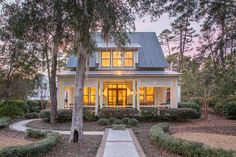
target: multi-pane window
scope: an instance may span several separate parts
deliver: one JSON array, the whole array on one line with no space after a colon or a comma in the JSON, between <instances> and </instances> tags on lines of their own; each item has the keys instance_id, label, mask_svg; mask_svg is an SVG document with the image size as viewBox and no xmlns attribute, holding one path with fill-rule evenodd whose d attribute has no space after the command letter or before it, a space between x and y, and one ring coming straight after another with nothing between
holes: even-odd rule
<instances>
[{"instance_id":1,"label":"multi-pane window","mask_svg":"<svg viewBox=\"0 0 236 157\"><path fill-rule=\"evenodd\" d=\"M120 51L113 51L112 56L112 66L115 67L121 67L122 65L122 55Z\"/></svg>"},{"instance_id":2,"label":"multi-pane window","mask_svg":"<svg viewBox=\"0 0 236 157\"><path fill-rule=\"evenodd\" d=\"M133 65L133 52L131 51L126 51L124 54L124 66L127 67L132 67Z\"/></svg>"},{"instance_id":3,"label":"multi-pane window","mask_svg":"<svg viewBox=\"0 0 236 157\"><path fill-rule=\"evenodd\" d=\"M110 67L111 63L110 65L111 59L111 55L110 51L102 51L101 54L101 61L102 67Z\"/></svg>"},{"instance_id":4,"label":"multi-pane window","mask_svg":"<svg viewBox=\"0 0 236 157\"><path fill-rule=\"evenodd\" d=\"M96 98L95 93L95 88L93 87L85 87L84 90L83 99L83 103L85 106L88 105L95 105L95 96Z\"/></svg>"},{"instance_id":5,"label":"multi-pane window","mask_svg":"<svg viewBox=\"0 0 236 157\"><path fill-rule=\"evenodd\" d=\"M141 87L140 90L140 101L141 105L154 105L154 88L152 87Z\"/></svg>"}]
</instances>

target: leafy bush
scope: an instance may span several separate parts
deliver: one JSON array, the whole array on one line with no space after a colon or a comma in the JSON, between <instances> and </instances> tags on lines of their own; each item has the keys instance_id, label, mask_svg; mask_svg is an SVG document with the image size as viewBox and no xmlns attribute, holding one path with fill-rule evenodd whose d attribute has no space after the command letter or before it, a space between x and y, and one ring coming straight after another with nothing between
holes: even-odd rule
<instances>
[{"instance_id":1,"label":"leafy bush","mask_svg":"<svg viewBox=\"0 0 236 157\"><path fill-rule=\"evenodd\" d=\"M10 100L8 101L1 102L0 107L0 116L6 116L14 118L17 117L22 116L29 111L27 104L24 101Z\"/></svg>"},{"instance_id":2,"label":"leafy bush","mask_svg":"<svg viewBox=\"0 0 236 157\"><path fill-rule=\"evenodd\" d=\"M29 111L27 112L31 113L35 112L39 113L41 109L41 105L39 101L31 100L27 100L26 103L29 109Z\"/></svg>"},{"instance_id":3,"label":"leafy bush","mask_svg":"<svg viewBox=\"0 0 236 157\"><path fill-rule=\"evenodd\" d=\"M56 120L60 123L67 122L72 120L72 110L70 109L60 109L59 111L58 109L57 116Z\"/></svg>"},{"instance_id":4,"label":"leafy bush","mask_svg":"<svg viewBox=\"0 0 236 157\"><path fill-rule=\"evenodd\" d=\"M234 152L221 149L217 149L204 146L202 143L188 141L177 138L174 137L168 134L169 130L169 126L168 123L160 123L160 124L153 126L149 131L149 136L151 140L160 146L172 152L183 156L196 157L207 157L205 156L212 157L233 157L233 153Z\"/></svg>"},{"instance_id":5,"label":"leafy bush","mask_svg":"<svg viewBox=\"0 0 236 157\"><path fill-rule=\"evenodd\" d=\"M199 105L203 104L202 103L202 98L200 97L191 97L186 100L189 102L193 102Z\"/></svg>"},{"instance_id":6,"label":"leafy bush","mask_svg":"<svg viewBox=\"0 0 236 157\"><path fill-rule=\"evenodd\" d=\"M167 109L161 109L160 111L160 115L162 120L166 120L181 121L189 119L194 119L199 118L199 114L195 109L189 108L169 108Z\"/></svg>"},{"instance_id":7,"label":"leafy bush","mask_svg":"<svg viewBox=\"0 0 236 157\"><path fill-rule=\"evenodd\" d=\"M234 101L226 103L223 107L223 113L224 117L226 117L228 119L236 119L236 101Z\"/></svg>"},{"instance_id":8,"label":"leafy bush","mask_svg":"<svg viewBox=\"0 0 236 157\"><path fill-rule=\"evenodd\" d=\"M44 121L45 121L49 122L50 120L50 110L42 110L40 113L40 117L44 119Z\"/></svg>"},{"instance_id":9,"label":"leafy bush","mask_svg":"<svg viewBox=\"0 0 236 157\"><path fill-rule=\"evenodd\" d=\"M108 119L104 118L102 118L98 120L98 124L104 126L108 125L109 123Z\"/></svg>"},{"instance_id":10,"label":"leafy bush","mask_svg":"<svg viewBox=\"0 0 236 157\"><path fill-rule=\"evenodd\" d=\"M201 114L201 108L199 104L192 102L182 102L179 104L179 108L192 108L196 110L198 114L198 118L200 118Z\"/></svg>"},{"instance_id":11,"label":"leafy bush","mask_svg":"<svg viewBox=\"0 0 236 157\"><path fill-rule=\"evenodd\" d=\"M217 104L216 103L220 101L220 98L217 96L213 96L209 98L208 98L207 102L208 100L209 107L213 107Z\"/></svg>"},{"instance_id":12,"label":"leafy bush","mask_svg":"<svg viewBox=\"0 0 236 157\"><path fill-rule=\"evenodd\" d=\"M122 124L123 123L122 120L118 119L117 118L114 122L113 120L113 124Z\"/></svg>"},{"instance_id":13,"label":"leafy bush","mask_svg":"<svg viewBox=\"0 0 236 157\"><path fill-rule=\"evenodd\" d=\"M124 109L122 108L112 109L108 108L104 108L102 109L101 109L99 113L99 117L103 118L116 117L114 118L122 119L124 117L133 117L137 116L139 112L138 111L137 109L131 108Z\"/></svg>"},{"instance_id":14,"label":"leafy bush","mask_svg":"<svg viewBox=\"0 0 236 157\"><path fill-rule=\"evenodd\" d=\"M157 110L159 109L155 107L156 108L142 108L141 111L140 115L141 113L142 120L147 121L155 121L160 120L160 115L157 113L161 110Z\"/></svg>"},{"instance_id":15,"label":"leafy bush","mask_svg":"<svg viewBox=\"0 0 236 157\"><path fill-rule=\"evenodd\" d=\"M10 124L11 118L9 117L4 117L0 118L0 128L2 128L6 127Z\"/></svg>"},{"instance_id":16,"label":"leafy bush","mask_svg":"<svg viewBox=\"0 0 236 157\"><path fill-rule=\"evenodd\" d=\"M216 103L214 107L215 112L219 115L222 116L223 116L223 114L224 102L220 101Z\"/></svg>"},{"instance_id":17,"label":"leafy bush","mask_svg":"<svg viewBox=\"0 0 236 157\"><path fill-rule=\"evenodd\" d=\"M130 121L130 118L124 117L122 120L123 124L126 124L127 126L129 119Z\"/></svg>"},{"instance_id":18,"label":"leafy bush","mask_svg":"<svg viewBox=\"0 0 236 157\"><path fill-rule=\"evenodd\" d=\"M37 138L35 139L44 138L47 136L47 133L42 131L30 129L28 129L26 133L27 136L31 138Z\"/></svg>"},{"instance_id":19,"label":"leafy bush","mask_svg":"<svg viewBox=\"0 0 236 157\"><path fill-rule=\"evenodd\" d=\"M40 156L41 156L46 153L52 150L55 145L60 141L60 135L56 133L49 133L51 132L47 133L46 134L45 138L40 141L33 143L25 145L19 146L7 147L0 149L0 156L3 157L28 157L35 156L33 157Z\"/></svg>"},{"instance_id":20,"label":"leafy bush","mask_svg":"<svg viewBox=\"0 0 236 157\"><path fill-rule=\"evenodd\" d=\"M129 119L128 122L128 126L137 126L138 122L138 120L137 120L133 118L134 119Z\"/></svg>"},{"instance_id":21,"label":"leafy bush","mask_svg":"<svg viewBox=\"0 0 236 157\"><path fill-rule=\"evenodd\" d=\"M113 117L109 117L111 118L108 118L109 123L112 124L113 124L113 122L117 119Z\"/></svg>"},{"instance_id":22,"label":"leafy bush","mask_svg":"<svg viewBox=\"0 0 236 157\"><path fill-rule=\"evenodd\" d=\"M89 108L83 108L83 119L89 121L97 121L98 119L98 118L95 114L93 110L95 109L91 108L93 109Z\"/></svg>"},{"instance_id":23,"label":"leafy bush","mask_svg":"<svg viewBox=\"0 0 236 157\"><path fill-rule=\"evenodd\" d=\"M29 119L33 119L41 117L40 116L40 114L35 112L31 113L27 113L25 114L25 118Z\"/></svg>"}]
</instances>

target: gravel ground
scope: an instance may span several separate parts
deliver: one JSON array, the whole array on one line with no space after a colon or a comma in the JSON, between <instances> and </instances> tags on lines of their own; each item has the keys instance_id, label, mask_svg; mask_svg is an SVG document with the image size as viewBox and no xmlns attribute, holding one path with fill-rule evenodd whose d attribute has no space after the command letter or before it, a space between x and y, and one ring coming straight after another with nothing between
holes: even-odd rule
<instances>
[{"instance_id":1,"label":"gravel ground","mask_svg":"<svg viewBox=\"0 0 236 157\"><path fill-rule=\"evenodd\" d=\"M69 136L63 136L62 140L61 141L52 151L42 157L95 157L101 140L102 136L84 136L84 143L80 146L77 144L69 144Z\"/></svg>"},{"instance_id":2,"label":"gravel ground","mask_svg":"<svg viewBox=\"0 0 236 157\"><path fill-rule=\"evenodd\" d=\"M0 129L0 148L6 147L8 146L12 146L23 145L31 143L35 141L35 140L27 138L24 133L10 130L9 128L3 128L5 129Z\"/></svg>"},{"instance_id":3,"label":"gravel ground","mask_svg":"<svg viewBox=\"0 0 236 157\"><path fill-rule=\"evenodd\" d=\"M196 141L202 143L211 147L218 148L222 148L228 150L236 150L236 136L226 135L217 134L207 133L194 133L189 132L185 133L181 133L173 134L173 136L187 140L192 141Z\"/></svg>"},{"instance_id":4,"label":"gravel ground","mask_svg":"<svg viewBox=\"0 0 236 157\"><path fill-rule=\"evenodd\" d=\"M27 124L26 126L34 128L42 129L46 129L51 130L51 129L60 130L70 130L71 124L71 122L59 123L51 124L42 120L36 120L38 121L33 121ZM84 130L87 131L103 131L108 127L106 126L100 126L96 123L98 122L84 122Z\"/></svg>"}]
</instances>

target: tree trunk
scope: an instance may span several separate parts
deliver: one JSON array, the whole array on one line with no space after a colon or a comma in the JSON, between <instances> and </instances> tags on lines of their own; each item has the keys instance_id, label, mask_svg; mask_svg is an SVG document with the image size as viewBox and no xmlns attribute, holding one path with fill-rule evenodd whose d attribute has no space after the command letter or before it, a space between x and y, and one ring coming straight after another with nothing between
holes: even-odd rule
<instances>
[{"instance_id":1,"label":"tree trunk","mask_svg":"<svg viewBox=\"0 0 236 157\"><path fill-rule=\"evenodd\" d=\"M83 92L85 76L86 66L86 62L87 55L86 57L85 53L78 52L78 57L76 73L75 94L75 102L73 110L73 115L72 119L71 132L69 142L72 143L72 142L75 143L79 141L80 145L83 141Z\"/></svg>"},{"instance_id":2,"label":"tree trunk","mask_svg":"<svg viewBox=\"0 0 236 157\"><path fill-rule=\"evenodd\" d=\"M179 50L178 61L178 72L181 72L182 68L183 53L183 48L182 50L183 46L183 35L182 37L183 32L181 28L180 31L180 45L178 46L180 46Z\"/></svg>"}]
</instances>

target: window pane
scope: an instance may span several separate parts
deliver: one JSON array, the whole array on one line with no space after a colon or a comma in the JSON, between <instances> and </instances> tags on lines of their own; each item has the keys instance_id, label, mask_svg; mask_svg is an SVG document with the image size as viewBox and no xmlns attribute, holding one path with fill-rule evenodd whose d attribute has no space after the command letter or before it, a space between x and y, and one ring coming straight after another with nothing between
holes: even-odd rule
<instances>
[{"instance_id":1,"label":"window pane","mask_svg":"<svg viewBox=\"0 0 236 157\"><path fill-rule=\"evenodd\" d=\"M88 95L84 95L83 98L83 104L86 105L88 104Z\"/></svg>"},{"instance_id":2,"label":"window pane","mask_svg":"<svg viewBox=\"0 0 236 157\"><path fill-rule=\"evenodd\" d=\"M122 64L122 55L120 51L113 51L113 66L116 67L120 67Z\"/></svg>"},{"instance_id":3,"label":"window pane","mask_svg":"<svg viewBox=\"0 0 236 157\"><path fill-rule=\"evenodd\" d=\"M147 101L149 104L154 102L153 96L147 96Z\"/></svg>"},{"instance_id":4,"label":"window pane","mask_svg":"<svg viewBox=\"0 0 236 157\"><path fill-rule=\"evenodd\" d=\"M143 87L141 88L140 89L140 95L144 95L144 87Z\"/></svg>"},{"instance_id":5,"label":"window pane","mask_svg":"<svg viewBox=\"0 0 236 157\"><path fill-rule=\"evenodd\" d=\"M153 87L147 87L147 95L153 95L154 94L154 90Z\"/></svg>"},{"instance_id":6,"label":"window pane","mask_svg":"<svg viewBox=\"0 0 236 157\"><path fill-rule=\"evenodd\" d=\"M101 59L102 61L102 67L109 67L110 65L110 54L111 56L110 51L102 51Z\"/></svg>"},{"instance_id":7,"label":"window pane","mask_svg":"<svg viewBox=\"0 0 236 157\"><path fill-rule=\"evenodd\" d=\"M133 58L133 52L131 51L126 51L124 56L126 57L124 58Z\"/></svg>"},{"instance_id":8,"label":"window pane","mask_svg":"<svg viewBox=\"0 0 236 157\"><path fill-rule=\"evenodd\" d=\"M91 101L90 99L91 104L95 104L95 96L91 96Z\"/></svg>"},{"instance_id":9,"label":"window pane","mask_svg":"<svg viewBox=\"0 0 236 157\"><path fill-rule=\"evenodd\" d=\"M126 51L124 54L124 66L128 67L132 67L133 65L133 52L131 51Z\"/></svg>"},{"instance_id":10,"label":"window pane","mask_svg":"<svg viewBox=\"0 0 236 157\"><path fill-rule=\"evenodd\" d=\"M90 95L95 95L95 88L93 87L92 86Z\"/></svg>"},{"instance_id":11,"label":"window pane","mask_svg":"<svg viewBox=\"0 0 236 157\"><path fill-rule=\"evenodd\" d=\"M88 95L88 87L84 87L84 95Z\"/></svg>"}]
</instances>

